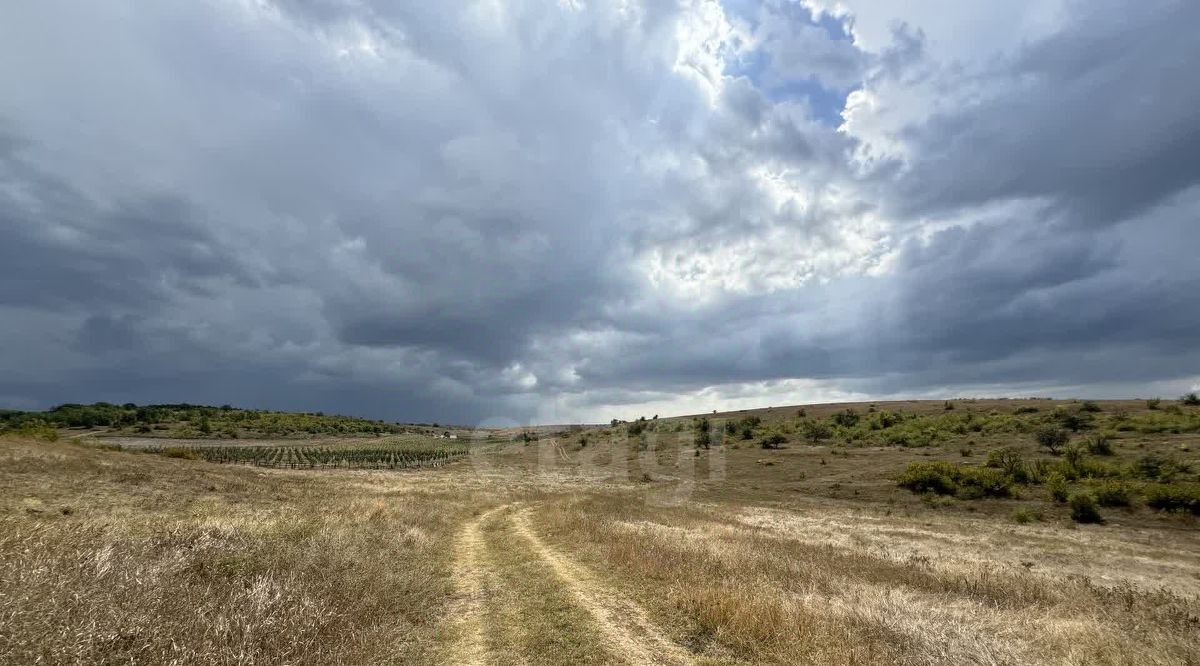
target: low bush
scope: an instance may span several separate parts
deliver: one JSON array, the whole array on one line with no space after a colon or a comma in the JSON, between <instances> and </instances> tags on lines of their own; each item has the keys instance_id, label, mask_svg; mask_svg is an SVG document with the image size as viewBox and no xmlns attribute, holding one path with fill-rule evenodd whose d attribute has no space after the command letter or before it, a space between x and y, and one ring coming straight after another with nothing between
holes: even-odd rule
<instances>
[{"instance_id":1,"label":"low bush","mask_svg":"<svg viewBox=\"0 0 1200 666\"><path fill-rule=\"evenodd\" d=\"M978 499L984 497L1008 498L1013 496L1010 477L1002 471L988 468L960 467L958 480L959 489L956 495L964 499Z\"/></svg>"},{"instance_id":2,"label":"low bush","mask_svg":"<svg viewBox=\"0 0 1200 666\"><path fill-rule=\"evenodd\" d=\"M1086 453L1086 449L1084 445L1078 443L1074 443L1066 447L1063 459L1067 466L1078 473L1085 459Z\"/></svg>"},{"instance_id":3,"label":"low bush","mask_svg":"<svg viewBox=\"0 0 1200 666\"><path fill-rule=\"evenodd\" d=\"M915 493L933 493L941 495L951 495L957 491L957 467L946 462L915 462L909 464L900 479L898 485Z\"/></svg>"},{"instance_id":4,"label":"low bush","mask_svg":"<svg viewBox=\"0 0 1200 666\"><path fill-rule=\"evenodd\" d=\"M1094 455L1098 455L1109 456L1114 454L1111 438L1104 434L1096 434L1085 439L1084 444L1088 452Z\"/></svg>"},{"instance_id":5,"label":"low bush","mask_svg":"<svg viewBox=\"0 0 1200 666\"><path fill-rule=\"evenodd\" d=\"M1171 485L1158 485L1150 486L1145 492L1146 504L1155 510L1174 512L1189 512L1200 517L1200 484L1173 484Z\"/></svg>"},{"instance_id":6,"label":"low bush","mask_svg":"<svg viewBox=\"0 0 1200 666\"><path fill-rule=\"evenodd\" d=\"M1056 502L1063 503L1068 501L1069 486L1066 477L1056 472L1049 475L1046 480L1046 488L1051 498Z\"/></svg>"},{"instance_id":7,"label":"low bush","mask_svg":"<svg viewBox=\"0 0 1200 666\"><path fill-rule=\"evenodd\" d=\"M1023 459L1017 450L1009 448L990 451L986 465L991 468L1000 469L1015 483L1024 484L1029 483L1031 479L1030 475Z\"/></svg>"},{"instance_id":8,"label":"low bush","mask_svg":"<svg viewBox=\"0 0 1200 666\"><path fill-rule=\"evenodd\" d=\"M1084 412L1095 413L1101 412L1102 408L1096 403L1092 401L1084 401L1080 408L1080 410Z\"/></svg>"},{"instance_id":9,"label":"low bush","mask_svg":"<svg viewBox=\"0 0 1200 666\"><path fill-rule=\"evenodd\" d=\"M1012 497L1011 481L1006 474L997 469L962 466L940 461L910 463L897 484L916 493L932 493L942 495L955 495L963 499L977 499L985 497Z\"/></svg>"},{"instance_id":10,"label":"low bush","mask_svg":"<svg viewBox=\"0 0 1200 666\"><path fill-rule=\"evenodd\" d=\"M898 412L887 410L876 412L871 418L869 424L870 429L875 430L885 430L899 424L904 421L904 415Z\"/></svg>"},{"instance_id":11,"label":"low bush","mask_svg":"<svg viewBox=\"0 0 1200 666\"><path fill-rule=\"evenodd\" d=\"M800 434L812 444L817 444L822 440L827 439L832 436L832 429L826 424L822 422L809 419L805 419L800 424Z\"/></svg>"},{"instance_id":12,"label":"low bush","mask_svg":"<svg viewBox=\"0 0 1200 666\"><path fill-rule=\"evenodd\" d=\"M1105 522L1098 510L1096 500L1091 494L1085 493L1077 493L1070 496L1068 503L1070 508L1072 521L1083 523L1090 523L1099 524Z\"/></svg>"},{"instance_id":13,"label":"low bush","mask_svg":"<svg viewBox=\"0 0 1200 666\"><path fill-rule=\"evenodd\" d=\"M781 448L783 444L787 442L787 437L780 433L772 433L761 440L760 444L762 449L776 449Z\"/></svg>"},{"instance_id":14,"label":"low bush","mask_svg":"<svg viewBox=\"0 0 1200 666\"><path fill-rule=\"evenodd\" d=\"M1161 402L1161 398L1153 398L1146 401L1147 408L1151 410L1156 410L1160 408Z\"/></svg>"},{"instance_id":15,"label":"low bush","mask_svg":"<svg viewBox=\"0 0 1200 666\"><path fill-rule=\"evenodd\" d=\"M1012 515L1014 522L1021 524L1026 524L1032 522L1040 522L1043 518L1042 513L1036 509L1025 507L1015 509Z\"/></svg>"},{"instance_id":16,"label":"low bush","mask_svg":"<svg viewBox=\"0 0 1200 666\"><path fill-rule=\"evenodd\" d=\"M1192 406L1200 406L1200 396L1195 392L1191 392L1181 397L1180 401L1183 405Z\"/></svg>"},{"instance_id":17,"label":"low bush","mask_svg":"<svg viewBox=\"0 0 1200 666\"><path fill-rule=\"evenodd\" d=\"M1127 476L1127 471L1125 467L1114 463L1086 458L1070 469L1070 478L1077 478L1101 479L1108 478L1121 478Z\"/></svg>"},{"instance_id":18,"label":"low bush","mask_svg":"<svg viewBox=\"0 0 1200 666\"><path fill-rule=\"evenodd\" d=\"M860 417L857 412L852 409L847 408L847 409L834 414L831 418L835 425L848 428L856 425L859 421Z\"/></svg>"},{"instance_id":19,"label":"low bush","mask_svg":"<svg viewBox=\"0 0 1200 666\"><path fill-rule=\"evenodd\" d=\"M1078 432L1091 426L1092 420L1087 414L1079 413L1064 412L1058 415L1057 419L1062 427L1072 432Z\"/></svg>"},{"instance_id":20,"label":"low bush","mask_svg":"<svg viewBox=\"0 0 1200 666\"><path fill-rule=\"evenodd\" d=\"M693 421L693 444L697 450L701 448L709 449L712 443L713 436L711 422L706 418L701 418Z\"/></svg>"},{"instance_id":21,"label":"low bush","mask_svg":"<svg viewBox=\"0 0 1200 666\"><path fill-rule=\"evenodd\" d=\"M1094 489L1094 495L1097 503L1103 507L1125 507L1131 505L1131 493L1127 485L1119 482L1108 481L1098 484Z\"/></svg>"},{"instance_id":22,"label":"low bush","mask_svg":"<svg viewBox=\"0 0 1200 666\"><path fill-rule=\"evenodd\" d=\"M1148 455L1140 458L1132 465L1129 471L1130 475L1147 480L1168 482L1178 475L1189 472L1190 467L1186 464L1174 460L1152 455Z\"/></svg>"}]
</instances>

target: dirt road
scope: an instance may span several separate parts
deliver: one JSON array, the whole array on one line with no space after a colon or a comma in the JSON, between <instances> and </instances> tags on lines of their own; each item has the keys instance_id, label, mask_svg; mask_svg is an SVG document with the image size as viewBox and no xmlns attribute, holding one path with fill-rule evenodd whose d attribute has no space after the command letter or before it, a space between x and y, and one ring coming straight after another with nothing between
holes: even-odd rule
<instances>
[{"instance_id":1,"label":"dirt road","mask_svg":"<svg viewBox=\"0 0 1200 666\"><path fill-rule=\"evenodd\" d=\"M455 574L458 598L451 629L452 636L446 662L456 664L530 663L661 664L692 664L688 652L653 623L639 605L557 550L540 537L529 506L515 502L486 510L464 525L457 540Z\"/></svg>"}]
</instances>

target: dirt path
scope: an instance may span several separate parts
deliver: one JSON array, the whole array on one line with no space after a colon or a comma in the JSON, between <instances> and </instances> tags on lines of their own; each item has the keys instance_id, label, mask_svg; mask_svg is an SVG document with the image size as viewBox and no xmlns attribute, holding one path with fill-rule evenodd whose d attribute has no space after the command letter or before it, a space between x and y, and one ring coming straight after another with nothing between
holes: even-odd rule
<instances>
[{"instance_id":1,"label":"dirt path","mask_svg":"<svg viewBox=\"0 0 1200 666\"><path fill-rule=\"evenodd\" d=\"M455 579L458 601L451 613L451 644L444 663L463 665L499 663L555 663L570 643L580 663L691 664L691 656L652 623L642 608L545 543L531 526L530 508L511 503L490 509L464 523L456 542ZM538 618L553 617L546 625L538 625Z\"/></svg>"},{"instance_id":2,"label":"dirt path","mask_svg":"<svg viewBox=\"0 0 1200 666\"><path fill-rule=\"evenodd\" d=\"M603 635L616 655L634 664L689 664L692 660L687 652L668 638L649 619L641 607L600 581L586 569L576 564L557 552L540 539L531 527L528 507L515 512L511 517L517 533L527 540L538 557L550 566L577 603L592 616L596 630Z\"/></svg>"},{"instance_id":3,"label":"dirt path","mask_svg":"<svg viewBox=\"0 0 1200 666\"><path fill-rule=\"evenodd\" d=\"M485 563L486 544L483 533L483 525L493 516L506 507L500 506L491 509L469 520L463 527L456 542L456 557L454 567L457 590L460 600L452 615L456 639L448 663L465 665L487 663L484 617L484 592L489 573Z\"/></svg>"}]
</instances>

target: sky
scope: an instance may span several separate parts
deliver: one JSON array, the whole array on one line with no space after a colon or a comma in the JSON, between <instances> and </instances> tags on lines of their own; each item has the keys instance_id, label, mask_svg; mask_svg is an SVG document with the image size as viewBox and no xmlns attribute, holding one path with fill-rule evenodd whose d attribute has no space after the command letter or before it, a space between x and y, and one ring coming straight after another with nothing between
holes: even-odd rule
<instances>
[{"instance_id":1,"label":"sky","mask_svg":"<svg viewBox=\"0 0 1200 666\"><path fill-rule=\"evenodd\" d=\"M1200 3L1183 0L1004 0L969 2L862 0L486 0L445 3L371 0L165 0L154 2L40 0L0 5L0 407L34 410L65 402L190 402L464 424L577 422L840 400L966 396L1173 397L1200 385L1200 86Z\"/></svg>"}]
</instances>

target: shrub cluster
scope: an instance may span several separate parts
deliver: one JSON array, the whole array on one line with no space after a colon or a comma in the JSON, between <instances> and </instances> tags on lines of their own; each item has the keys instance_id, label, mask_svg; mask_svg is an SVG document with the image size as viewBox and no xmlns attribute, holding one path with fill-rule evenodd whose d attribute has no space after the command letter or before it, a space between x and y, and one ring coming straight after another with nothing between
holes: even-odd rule
<instances>
[{"instance_id":1,"label":"shrub cluster","mask_svg":"<svg viewBox=\"0 0 1200 666\"><path fill-rule=\"evenodd\" d=\"M1124 483L1113 481L1106 481L1097 485L1094 489L1094 493L1096 501L1101 507L1123 507L1130 506L1132 502L1130 488Z\"/></svg>"},{"instance_id":2,"label":"shrub cluster","mask_svg":"<svg viewBox=\"0 0 1200 666\"><path fill-rule=\"evenodd\" d=\"M910 463L897 484L916 493L932 493L940 495L953 495L963 499L976 499L984 497L1013 497L1011 481L1005 473L999 470L985 467L974 467L936 461Z\"/></svg>"},{"instance_id":3,"label":"shrub cluster","mask_svg":"<svg viewBox=\"0 0 1200 666\"><path fill-rule=\"evenodd\" d=\"M761 419L756 416L748 416L738 420L729 420L724 423L724 429L726 434L731 437L736 437L747 441L753 439L755 429L761 425Z\"/></svg>"},{"instance_id":4,"label":"shrub cluster","mask_svg":"<svg viewBox=\"0 0 1200 666\"><path fill-rule=\"evenodd\" d=\"M1146 504L1152 508L1162 511L1179 512L1189 512L1194 515L1200 516L1200 484L1183 484L1161 485L1156 484L1147 488L1145 492Z\"/></svg>"},{"instance_id":5,"label":"shrub cluster","mask_svg":"<svg viewBox=\"0 0 1200 666\"><path fill-rule=\"evenodd\" d=\"M1097 507L1096 499L1091 494L1085 493L1078 493L1070 496L1068 502L1071 513L1071 517L1074 521L1082 523L1094 523L1099 524L1105 522Z\"/></svg>"}]
</instances>

